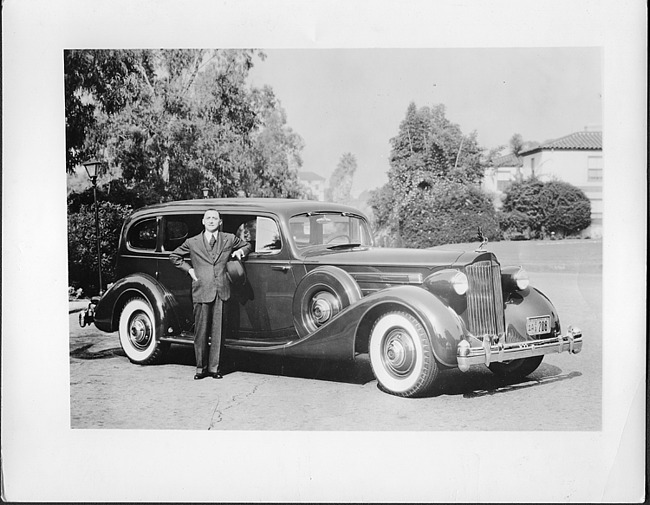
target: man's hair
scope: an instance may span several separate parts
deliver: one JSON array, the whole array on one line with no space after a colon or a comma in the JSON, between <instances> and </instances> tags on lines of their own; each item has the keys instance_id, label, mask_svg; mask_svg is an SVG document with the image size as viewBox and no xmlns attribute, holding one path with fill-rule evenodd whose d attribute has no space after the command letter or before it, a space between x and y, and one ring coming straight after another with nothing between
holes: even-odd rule
<instances>
[{"instance_id":1,"label":"man's hair","mask_svg":"<svg viewBox=\"0 0 650 505\"><path fill-rule=\"evenodd\" d=\"M209 208L204 212L203 216L204 218L206 214L211 211L216 212L219 216L220 219L220 214L218 210L213 208Z\"/></svg>"}]
</instances>

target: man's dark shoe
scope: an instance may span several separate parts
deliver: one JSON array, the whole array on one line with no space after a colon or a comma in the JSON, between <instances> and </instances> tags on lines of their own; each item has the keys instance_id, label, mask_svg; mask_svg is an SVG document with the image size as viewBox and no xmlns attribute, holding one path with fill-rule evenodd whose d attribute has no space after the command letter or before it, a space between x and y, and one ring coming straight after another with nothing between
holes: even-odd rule
<instances>
[{"instance_id":1,"label":"man's dark shoe","mask_svg":"<svg viewBox=\"0 0 650 505\"><path fill-rule=\"evenodd\" d=\"M215 372L217 373L210 373L210 376L215 379L222 379L223 377L221 373L219 372Z\"/></svg>"},{"instance_id":2,"label":"man's dark shoe","mask_svg":"<svg viewBox=\"0 0 650 505\"><path fill-rule=\"evenodd\" d=\"M208 377L209 374L205 372L197 372L194 377L194 380L200 380L205 378Z\"/></svg>"}]
</instances>

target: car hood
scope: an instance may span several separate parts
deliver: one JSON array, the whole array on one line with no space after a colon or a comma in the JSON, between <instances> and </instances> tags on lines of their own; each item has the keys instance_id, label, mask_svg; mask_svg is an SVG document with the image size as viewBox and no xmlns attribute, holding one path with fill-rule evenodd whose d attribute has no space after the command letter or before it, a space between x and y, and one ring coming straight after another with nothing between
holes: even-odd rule
<instances>
[{"instance_id":1,"label":"car hood","mask_svg":"<svg viewBox=\"0 0 650 505\"><path fill-rule=\"evenodd\" d=\"M363 247L361 246L349 249L313 249L305 252L302 257L306 262L311 263L335 265L355 265L429 267L447 267L464 265L474 262L480 257L486 256L493 257L491 253L484 251L440 250L426 249L390 248Z\"/></svg>"}]
</instances>

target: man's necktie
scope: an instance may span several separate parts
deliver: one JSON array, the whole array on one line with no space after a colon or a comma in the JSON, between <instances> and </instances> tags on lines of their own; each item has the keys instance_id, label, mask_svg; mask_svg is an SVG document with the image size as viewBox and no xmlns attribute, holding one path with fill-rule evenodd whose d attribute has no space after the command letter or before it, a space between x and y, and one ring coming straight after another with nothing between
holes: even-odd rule
<instances>
[{"instance_id":1,"label":"man's necktie","mask_svg":"<svg viewBox=\"0 0 650 505\"><path fill-rule=\"evenodd\" d=\"M216 242L216 240L214 234L212 234L209 243L211 249L213 249Z\"/></svg>"}]
</instances>

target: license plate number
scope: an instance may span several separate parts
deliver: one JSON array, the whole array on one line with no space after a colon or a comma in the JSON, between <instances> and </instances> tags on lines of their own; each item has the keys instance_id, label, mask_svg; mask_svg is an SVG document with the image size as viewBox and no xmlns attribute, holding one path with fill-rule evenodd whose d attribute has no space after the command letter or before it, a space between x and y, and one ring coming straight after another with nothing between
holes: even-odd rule
<instances>
[{"instance_id":1,"label":"license plate number","mask_svg":"<svg viewBox=\"0 0 650 505\"><path fill-rule=\"evenodd\" d=\"M526 329L528 335L537 335L550 333L551 329L551 320L550 316L541 316L539 317L531 317L527 318L527 322Z\"/></svg>"}]
</instances>

